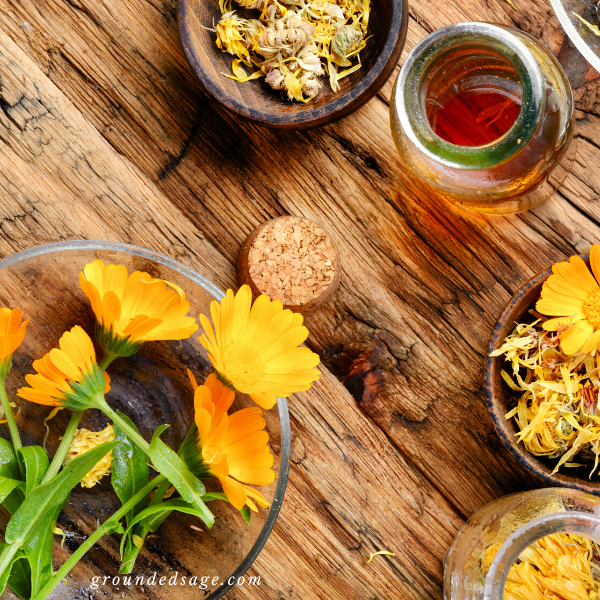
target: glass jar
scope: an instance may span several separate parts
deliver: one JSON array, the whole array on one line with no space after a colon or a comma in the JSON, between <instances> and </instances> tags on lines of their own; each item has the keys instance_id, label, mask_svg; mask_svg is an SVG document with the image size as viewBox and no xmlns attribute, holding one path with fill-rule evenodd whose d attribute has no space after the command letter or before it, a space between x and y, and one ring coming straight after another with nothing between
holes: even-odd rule
<instances>
[{"instance_id":1,"label":"glass jar","mask_svg":"<svg viewBox=\"0 0 600 600\"><path fill-rule=\"evenodd\" d=\"M546 488L506 496L486 505L471 517L459 531L444 559L444 600L503 600L505 584L509 570L520 554L535 541L550 534L567 533L583 535L600 544L600 497L567 488ZM492 545L500 545L490 566L486 566L483 553Z\"/></svg>"},{"instance_id":2,"label":"glass jar","mask_svg":"<svg viewBox=\"0 0 600 600\"><path fill-rule=\"evenodd\" d=\"M399 74L390 106L392 132L398 151L411 171L437 193L467 208L491 214L508 214L527 210L547 199L560 185L570 170L576 149L572 142L574 129L574 106L570 85L560 65L546 47L529 35L514 28L486 23L462 23L442 28L426 37L409 54ZM445 115L451 136L439 128L441 117L432 125L432 119ZM478 103L486 98L498 101L482 110Z\"/></svg>"}]
</instances>

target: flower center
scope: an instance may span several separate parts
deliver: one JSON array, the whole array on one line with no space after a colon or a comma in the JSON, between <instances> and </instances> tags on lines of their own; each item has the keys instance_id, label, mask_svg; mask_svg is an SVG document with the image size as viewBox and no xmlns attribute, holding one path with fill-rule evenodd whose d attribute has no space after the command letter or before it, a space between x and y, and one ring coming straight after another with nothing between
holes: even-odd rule
<instances>
[{"instance_id":1,"label":"flower center","mask_svg":"<svg viewBox=\"0 0 600 600\"><path fill-rule=\"evenodd\" d=\"M591 293L585 301L583 308L583 313L590 324L596 329L600 329L600 288Z\"/></svg>"},{"instance_id":2,"label":"flower center","mask_svg":"<svg viewBox=\"0 0 600 600\"><path fill-rule=\"evenodd\" d=\"M221 359L223 370L227 377L235 386L241 392L247 393L261 380L264 373L265 365L265 361L261 359L260 354L255 349L248 345L242 345L237 342L223 348Z\"/></svg>"}]
</instances>

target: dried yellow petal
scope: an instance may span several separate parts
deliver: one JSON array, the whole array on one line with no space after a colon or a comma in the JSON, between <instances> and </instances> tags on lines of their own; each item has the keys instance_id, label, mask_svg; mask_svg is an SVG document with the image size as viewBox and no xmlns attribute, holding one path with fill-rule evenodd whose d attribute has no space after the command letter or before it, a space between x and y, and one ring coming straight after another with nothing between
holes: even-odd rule
<instances>
[{"instance_id":1,"label":"dried yellow petal","mask_svg":"<svg viewBox=\"0 0 600 600\"><path fill-rule=\"evenodd\" d=\"M69 449L65 458L64 465L78 456L106 442L114 440L114 433L113 426L109 424L105 429L99 432L90 431L84 428L77 430ZM112 464L112 451L108 452L81 481L81 486L90 488L97 484L102 477L110 472Z\"/></svg>"},{"instance_id":2,"label":"dried yellow petal","mask_svg":"<svg viewBox=\"0 0 600 600\"><path fill-rule=\"evenodd\" d=\"M394 556L395 558L395 554L389 551L383 550L378 551L373 553L370 553L369 559L366 560L366 564L372 563L371 562L375 556L382 555Z\"/></svg>"},{"instance_id":3,"label":"dried yellow petal","mask_svg":"<svg viewBox=\"0 0 600 600\"><path fill-rule=\"evenodd\" d=\"M595 35L600 36L600 30L598 26L590 23L584 19L576 13L571 13L578 18L586 27L592 31Z\"/></svg>"},{"instance_id":4,"label":"dried yellow petal","mask_svg":"<svg viewBox=\"0 0 600 600\"><path fill-rule=\"evenodd\" d=\"M66 536L63 530L56 525L56 521L51 522L51 528L54 534L63 536L62 537L61 543L61 547L63 547Z\"/></svg>"}]
</instances>

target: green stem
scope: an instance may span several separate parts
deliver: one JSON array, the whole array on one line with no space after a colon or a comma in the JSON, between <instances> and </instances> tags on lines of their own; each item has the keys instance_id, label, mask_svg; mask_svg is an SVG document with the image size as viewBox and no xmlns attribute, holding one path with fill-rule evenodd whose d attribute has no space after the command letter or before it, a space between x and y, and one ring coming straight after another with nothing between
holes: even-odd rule
<instances>
[{"instance_id":1,"label":"green stem","mask_svg":"<svg viewBox=\"0 0 600 600\"><path fill-rule=\"evenodd\" d=\"M17 455L19 468L22 477L25 478L25 470L18 452L18 449L22 447L22 444L18 428L15 421L6 391L5 384L5 378L0 378L0 397L10 432L14 448Z\"/></svg>"},{"instance_id":2,"label":"green stem","mask_svg":"<svg viewBox=\"0 0 600 600\"><path fill-rule=\"evenodd\" d=\"M131 540L129 550L126 549L123 556L123 560L119 572L121 574L130 574L133 572L137 558L142 548L138 547ZM135 532L141 539L143 544L146 536L149 531L149 528L143 528Z\"/></svg>"},{"instance_id":3,"label":"green stem","mask_svg":"<svg viewBox=\"0 0 600 600\"><path fill-rule=\"evenodd\" d=\"M67 560L36 596L31 600L44 600L62 580L93 545L104 535L116 526L120 519L124 517L129 511L153 489L165 480L164 475L159 475L137 493L106 521L89 537L82 543L79 547Z\"/></svg>"},{"instance_id":4,"label":"green stem","mask_svg":"<svg viewBox=\"0 0 600 600\"><path fill-rule=\"evenodd\" d=\"M45 483L53 478L57 474L61 467L75 434L84 411L74 411L59 446L45 475L41 483Z\"/></svg>"},{"instance_id":5,"label":"green stem","mask_svg":"<svg viewBox=\"0 0 600 600\"><path fill-rule=\"evenodd\" d=\"M102 371L106 371L108 367L115 359L119 358L119 355L108 351L105 351L102 359L100 363L99 362L99 367Z\"/></svg>"},{"instance_id":6,"label":"green stem","mask_svg":"<svg viewBox=\"0 0 600 600\"><path fill-rule=\"evenodd\" d=\"M133 544L129 551L125 553L119 573L122 574L132 574L136 561L141 548ZM165 479L158 488L154 494L150 503L151 506L158 504L163 500L166 493L172 484L169 481ZM150 532L149 528L144 527L139 529L136 533L142 540L144 542L147 534Z\"/></svg>"},{"instance_id":7,"label":"green stem","mask_svg":"<svg viewBox=\"0 0 600 600\"><path fill-rule=\"evenodd\" d=\"M96 401L95 407L99 409L117 425L126 435L133 442L149 456L150 447L149 443L134 429L130 427L128 423L121 418L106 402L103 398Z\"/></svg>"}]
</instances>

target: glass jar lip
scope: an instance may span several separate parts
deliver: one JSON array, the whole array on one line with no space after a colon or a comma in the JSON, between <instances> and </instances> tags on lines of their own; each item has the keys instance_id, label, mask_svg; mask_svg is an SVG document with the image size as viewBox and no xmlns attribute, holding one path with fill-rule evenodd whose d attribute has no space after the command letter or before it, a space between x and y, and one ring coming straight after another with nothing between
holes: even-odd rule
<instances>
[{"instance_id":1,"label":"glass jar lip","mask_svg":"<svg viewBox=\"0 0 600 600\"><path fill-rule=\"evenodd\" d=\"M520 554L534 542L548 535L554 534L567 533L585 536L600 544L600 516L597 514L578 511L562 511L541 516L526 523L514 531L505 541L498 550L491 564L485 579L483 600L503 600L506 582L509 571Z\"/></svg>"},{"instance_id":2,"label":"glass jar lip","mask_svg":"<svg viewBox=\"0 0 600 600\"><path fill-rule=\"evenodd\" d=\"M395 109L404 132L417 148L435 161L449 167L466 170L478 170L493 167L505 161L522 148L530 141L539 127L545 103L545 82L538 62L525 44L506 27L487 23L465 22L441 28L429 35L413 48L402 67L396 84ZM470 147L454 145L435 134L422 110L420 95L420 87L423 75L435 57L455 47L487 44L508 59L515 67L521 79L523 90L522 108L513 125L503 136L487 145Z\"/></svg>"}]
</instances>

